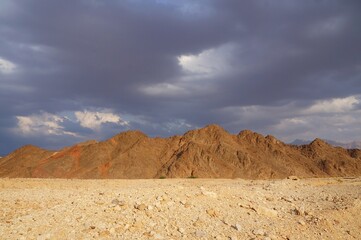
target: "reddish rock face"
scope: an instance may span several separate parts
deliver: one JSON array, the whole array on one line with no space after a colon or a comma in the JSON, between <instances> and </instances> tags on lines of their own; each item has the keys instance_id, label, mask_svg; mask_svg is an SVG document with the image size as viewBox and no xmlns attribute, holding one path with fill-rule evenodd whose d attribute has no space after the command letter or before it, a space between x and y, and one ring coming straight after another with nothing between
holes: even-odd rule
<instances>
[{"instance_id":1,"label":"reddish rock face","mask_svg":"<svg viewBox=\"0 0 361 240\"><path fill-rule=\"evenodd\" d=\"M49 151L30 145L25 146L0 159L0 177L80 178L149 178L172 177L184 178L189 177L216 178L240 178L255 179L282 178L292 175L296 175L300 177L355 176L361 176L361 154L359 149L349 150L338 147L334 147L319 139L314 140L311 144L298 147L286 144L272 136L265 137L249 130L245 130L236 135L230 134L218 125L210 125L204 128L190 131L181 136L175 136L168 138L150 138L140 131L129 131L121 133L103 142L89 141L56 151Z\"/></svg>"}]
</instances>

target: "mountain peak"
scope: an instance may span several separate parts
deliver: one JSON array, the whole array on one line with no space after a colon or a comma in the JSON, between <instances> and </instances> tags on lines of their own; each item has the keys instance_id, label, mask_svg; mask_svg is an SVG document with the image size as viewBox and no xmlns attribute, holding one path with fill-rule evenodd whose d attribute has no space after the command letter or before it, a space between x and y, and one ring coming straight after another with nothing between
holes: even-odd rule
<instances>
[{"instance_id":1,"label":"mountain peak","mask_svg":"<svg viewBox=\"0 0 361 240\"><path fill-rule=\"evenodd\" d=\"M30 151L34 151L45 150L37 146L29 144L28 144L26 145L25 145L16 150L15 152L16 152L20 151L18 152Z\"/></svg>"},{"instance_id":2,"label":"mountain peak","mask_svg":"<svg viewBox=\"0 0 361 240\"><path fill-rule=\"evenodd\" d=\"M148 138L148 136L144 133L138 130L127 130L129 131L122 132L114 136L107 140L105 141L107 142L111 142L112 144L116 144L120 142L133 142L139 140L139 139Z\"/></svg>"},{"instance_id":3,"label":"mountain peak","mask_svg":"<svg viewBox=\"0 0 361 240\"><path fill-rule=\"evenodd\" d=\"M224 128L216 124L211 124L209 125L208 125L203 128L199 129L199 130L203 131L216 132L223 132L228 133Z\"/></svg>"},{"instance_id":4,"label":"mountain peak","mask_svg":"<svg viewBox=\"0 0 361 240\"><path fill-rule=\"evenodd\" d=\"M215 139L220 139L226 137L230 135L225 129L218 125L214 124L210 125L208 125L203 128L187 131L184 135L185 138L190 138L208 142L209 141L211 141Z\"/></svg>"},{"instance_id":5,"label":"mountain peak","mask_svg":"<svg viewBox=\"0 0 361 240\"><path fill-rule=\"evenodd\" d=\"M313 140L310 144L310 146L316 146L321 147L326 146L330 146L327 142L319 138L317 138Z\"/></svg>"},{"instance_id":6,"label":"mountain peak","mask_svg":"<svg viewBox=\"0 0 361 240\"><path fill-rule=\"evenodd\" d=\"M267 135L265 138L269 141L274 144L278 144L283 143L281 141L272 135Z\"/></svg>"},{"instance_id":7,"label":"mountain peak","mask_svg":"<svg viewBox=\"0 0 361 240\"><path fill-rule=\"evenodd\" d=\"M122 132L114 136L113 138L122 137L128 137L133 138L133 137L137 138L144 137L149 137L146 134L139 130L127 130L129 131Z\"/></svg>"},{"instance_id":8,"label":"mountain peak","mask_svg":"<svg viewBox=\"0 0 361 240\"><path fill-rule=\"evenodd\" d=\"M264 138L264 136L260 134L247 129L245 130L244 130L240 132L239 132L238 136L242 138Z\"/></svg>"}]
</instances>

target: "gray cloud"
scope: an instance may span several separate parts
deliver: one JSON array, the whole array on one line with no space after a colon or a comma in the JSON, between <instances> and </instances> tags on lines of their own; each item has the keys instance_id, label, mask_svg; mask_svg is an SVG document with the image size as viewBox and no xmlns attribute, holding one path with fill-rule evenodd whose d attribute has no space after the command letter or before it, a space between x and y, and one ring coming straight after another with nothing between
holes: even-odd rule
<instances>
[{"instance_id":1,"label":"gray cloud","mask_svg":"<svg viewBox=\"0 0 361 240\"><path fill-rule=\"evenodd\" d=\"M152 135L168 135L181 133L192 127L199 127L209 123L220 123L233 133L247 127L265 133L275 133L277 137L289 140L293 137L311 137L318 134L338 140L353 139L361 133L356 121L349 121L347 129L335 134L328 134L326 129L313 128L314 121L330 128L347 123L338 116L342 114L352 119L358 116L357 108L350 108L345 112L329 112L327 118L321 113L306 114L303 110L323 100L348 99L361 93L361 30L357 27L361 22L361 4L357 1L235 1L217 1L213 0L189 1L44 1L40 0L16 1L5 0L0 11L0 156L27 142L38 144L45 147L58 147L91 137L102 139L128 128L138 128ZM75 120L59 123L64 130L80 134L81 138L69 136L35 135L29 136L13 133L19 126L17 116L40 116L43 112L59 116L71 115L75 112L88 110L101 112L107 109L129 122L129 127L122 127L106 123L97 131L85 129ZM290 124L290 119L302 119L308 124L294 123Z\"/></svg>"}]
</instances>

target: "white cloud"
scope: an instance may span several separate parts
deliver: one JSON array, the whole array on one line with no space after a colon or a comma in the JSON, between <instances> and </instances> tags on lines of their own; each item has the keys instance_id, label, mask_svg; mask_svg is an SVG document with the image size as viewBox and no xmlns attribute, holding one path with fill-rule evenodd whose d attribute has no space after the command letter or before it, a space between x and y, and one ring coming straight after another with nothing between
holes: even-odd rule
<instances>
[{"instance_id":1,"label":"white cloud","mask_svg":"<svg viewBox=\"0 0 361 240\"><path fill-rule=\"evenodd\" d=\"M83 127L88 128L94 130L99 130L102 124L109 123L118 124L116 125L125 126L130 124L126 121L122 120L120 116L113 113L111 111L97 112L89 111L86 110L82 111L78 111L74 113L77 120L80 124Z\"/></svg>"},{"instance_id":2,"label":"white cloud","mask_svg":"<svg viewBox=\"0 0 361 240\"><path fill-rule=\"evenodd\" d=\"M232 55L236 47L235 45L231 44L225 44L220 47L216 48L208 49L203 51L197 55L182 55L178 57L179 64L183 69L185 71L189 74L196 75L196 74L207 75L218 75L230 70L230 66L231 66L230 62L232 61Z\"/></svg>"},{"instance_id":3,"label":"white cloud","mask_svg":"<svg viewBox=\"0 0 361 240\"><path fill-rule=\"evenodd\" d=\"M353 110L356 106L356 105L360 103L360 99L356 96L348 96L350 97L342 98L337 98L326 100L318 101L313 105L304 111L304 113L308 114L321 113L342 113L347 112Z\"/></svg>"},{"instance_id":4,"label":"white cloud","mask_svg":"<svg viewBox=\"0 0 361 240\"><path fill-rule=\"evenodd\" d=\"M14 72L14 71L16 67L17 66L13 63L9 61L2 58L0 58L0 73L9 74L13 72Z\"/></svg>"},{"instance_id":5,"label":"white cloud","mask_svg":"<svg viewBox=\"0 0 361 240\"><path fill-rule=\"evenodd\" d=\"M140 89L143 92L148 95L159 96L173 96L184 95L188 93L187 89L183 88L183 87L168 83L159 83L161 84L149 85L151 86L146 86Z\"/></svg>"},{"instance_id":6,"label":"white cloud","mask_svg":"<svg viewBox=\"0 0 361 240\"><path fill-rule=\"evenodd\" d=\"M60 124L64 122L65 118L53 114L47 113L42 113L38 115L22 116L17 116L17 127L16 132L26 136L29 135L69 135L74 137L78 136L75 132L66 131L62 125Z\"/></svg>"},{"instance_id":7,"label":"white cloud","mask_svg":"<svg viewBox=\"0 0 361 240\"><path fill-rule=\"evenodd\" d=\"M140 92L144 93L151 96L174 97L196 95L194 94L200 95L204 93L208 95L215 90L212 83L220 79L224 79L226 75L230 73L234 67L233 56L237 46L233 44L225 44L217 48L207 49L196 55L182 55L178 56L178 62L183 71L183 74L175 79L171 79L167 82L160 83L142 86L139 88ZM207 80L207 84L203 83ZM237 70L239 70L238 66Z\"/></svg>"},{"instance_id":8,"label":"white cloud","mask_svg":"<svg viewBox=\"0 0 361 240\"><path fill-rule=\"evenodd\" d=\"M249 106L229 107L221 109L219 113L232 117L227 124L235 128L248 128L248 126L254 126L256 131L266 134L272 134L278 137L282 140L288 142L298 139L302 139L311 140L317 137L334 140L347 142L355 140L360 140L361 130L361 111L357 106L361 103L359 94L342 98L336 98L314 102L311 106L301 106L293 102L284 105L276 106L263 106L255 105Z\"/></svg>"}]
</instances>

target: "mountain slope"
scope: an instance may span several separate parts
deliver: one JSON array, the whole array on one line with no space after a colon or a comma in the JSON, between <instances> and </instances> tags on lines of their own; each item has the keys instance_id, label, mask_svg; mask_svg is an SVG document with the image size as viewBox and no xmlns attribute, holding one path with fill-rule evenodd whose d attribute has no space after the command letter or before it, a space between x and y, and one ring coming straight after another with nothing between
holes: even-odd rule
<instances>
[{"instance_id":1,"label":"mountain slope","mask_svg":"<svg viewBox=\"0 0 361 240\"><path fill-rule=\"evenodd\" d=\"M334 147L319 139L307 145L298 146L288 145L271 136L264 136L248 130L243 131L236 135L230 134L220 126L210 125L204 128L189 131L182 136L175 136L168 138L150 138L140 131L129 131L121 133L103 142L90 141L65 148L55 152L27 145L0 159L0 177L36 177L59 178L132 178L189 177L234 178L263 179L268 178L281 178L291 175L303 177L352 176L361 175L361 150L348 150L338 147Z\"/></svg>"}]
</instances>

